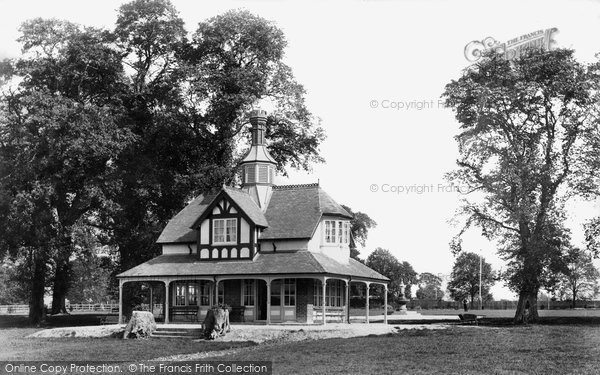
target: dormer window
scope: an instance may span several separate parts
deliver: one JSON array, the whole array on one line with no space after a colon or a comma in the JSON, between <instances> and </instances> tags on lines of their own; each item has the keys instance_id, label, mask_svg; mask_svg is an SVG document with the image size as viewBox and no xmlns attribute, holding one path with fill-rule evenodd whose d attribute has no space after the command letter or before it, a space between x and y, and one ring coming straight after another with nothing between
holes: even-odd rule
<instances>
[{"instance_id":1,"label":"dormer window","mask_svg":"<svg viewBox=\"0 0 600 375\"><path fill-rule=\"evenodd\" d=\"M234 218L230 219L213 219L213 244L233 244L237 243L237 219Z\"/></svg>"},{"instance_id":2,"label":"dormer window","mask_svg":"<svg viewBox=\"0 0 600 375\"><path fill-rule=\"evenodd\" d=\"M325 244L348 244L349 242L350 223L347 221L325 220Z\"/></svg>"}]
</instances>

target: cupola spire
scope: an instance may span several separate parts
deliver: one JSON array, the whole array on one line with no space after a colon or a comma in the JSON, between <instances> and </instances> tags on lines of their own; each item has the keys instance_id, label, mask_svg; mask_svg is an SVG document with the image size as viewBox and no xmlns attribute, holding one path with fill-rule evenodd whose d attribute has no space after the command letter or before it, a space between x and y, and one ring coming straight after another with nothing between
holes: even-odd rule
<instances>
[{"instance_id":1,"label":"cupola spire","mask_svg":"<svg viewBox=\"0 0 600 375\"><path fill-rule=\"evenodd\" d=\"M247 190L261 209L265 210L271 195L275 175L276 163L269 153L266 146L265 138L267 118L267 112L259 109L250 112L249 119L251 125L252 139L251 147L248 153L240 163L242 174L242 189Z\"/></svg>"}]
</instances>

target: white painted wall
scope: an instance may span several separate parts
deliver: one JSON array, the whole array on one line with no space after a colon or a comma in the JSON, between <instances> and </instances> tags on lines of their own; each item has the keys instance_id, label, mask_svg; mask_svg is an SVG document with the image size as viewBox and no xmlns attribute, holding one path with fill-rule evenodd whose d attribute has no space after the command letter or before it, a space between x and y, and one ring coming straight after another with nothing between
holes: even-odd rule
<instances>
[{"instance_id":1,"label":"white painted wall","mask_svg":"<svg viewBox=\"0 0 600 375\"><path fill-rule=\"evenodd\" d=\"M189 254L189 249L188 244L166 244L162 245L162 253L163 255L172 254ZM196 251L197 248L197 244L193 243L195 244L189 244L189 245L192 249L192 251Z\"/></svg>"},{"instance_id":2,"label":"white painted wall","mask_svg":"<svg viewBox=\"0 0 600 375\"><path fill-rule=\"evenodd\" d=\"M209 219L205 219L202 223L200 229L200 240L201 244L208 244L210 243L209 232Z\"/></svg>"},{"instance_id":3,"label":"white painted wall","mask_svg":"<svg viewBox=\"0 0 600 375\"><path fill-rule=\"evenodd\" d=\"M312 252L319 252L324 254L341 263L346 264L349 262L350 254L349 244L325 244L324 235L324 220L333 219L336 218L331 218L323 217L317 227L312 238L308 242L308 250Z\"/></svg>"},{"instance_id":4,"label":"white painted wall","mask_svg":"<svg viewBox=\"0 0 600 375\"><path fill-rule=\"evenodd\" d=\"M250 241L250 227L247 221L243 218L240 219L241 223L241 229L240 227L241 235L240 242L243 243L249 243Z\"/></svg>"},{"instance_id":5,"label":"white painted wall","mask_svg":"<svg viewBox=\"0 0 600 375\"><path fill-rule=\"evenodd\" d=\"M275 241L269 240L261 241L261 251L270 252L274 251L273 245L274 243L277 251L283 251L308 250L308 240L283 240Z\"/></svg>"}]
</instances>

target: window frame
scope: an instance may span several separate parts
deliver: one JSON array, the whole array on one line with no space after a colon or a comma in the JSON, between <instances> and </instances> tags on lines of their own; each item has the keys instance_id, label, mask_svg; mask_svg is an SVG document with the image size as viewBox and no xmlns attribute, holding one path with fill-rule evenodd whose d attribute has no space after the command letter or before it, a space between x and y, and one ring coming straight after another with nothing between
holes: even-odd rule
<instances>
[{"instance_id":1,"label":"window frame","mask_svg":"<svg viewBox=\"0 0 600 375\"><path fill-rule=\"evenodd\" d=\"M238 218L212 218L212 245L226 245L237 244ZM219 230L223 230L223 233L217 233L217 223L222 223L222 228L219 224ZM218 235L220 240L222 237L222 241L217 241L217 237ZM230 228L232 228L232 233L228 233ZM234 225L230 227L229 223L233 223ZM226 241L229 235L230 240Z\"/></svg>"},{"instance_id":2,"label":"window frame","mask_svg":"<svg viewBox=\"0 0 600 375\"><path fill-rule=\"evenodd\" d=\"M256 284L254 279L244 279L242 283L242 298L241 303L242 301L242 306L250 307L254 307L256 304L255 288L255 284Z\"/></svg>"},{"instance_id":3,"label":"window frame","mask_svg":"<svg viewBox=\"0 0 600 375\"><path fill-rule=\"evenodd\" d=\"M325 230L324 242L327 244L336 244L337 235L336 226L336 220L324 220Z\"/></svg>"},{"instance_id":4,"label":"window frame","mask_svg":"<svg viewBox=\"0 0 600 375\"><path fill-rule=\"evenodd\" d=\"M174 284L173 303L174 306L198 306L198 303L201 302L202 296L201 292L202 284L195 282L178 282Z\"/></svg>"},{"instance_id":5,"label":"window frame","mask_svg":"<svg viewBox=\"0 0 600 375\"><path fill-rule=\"evenodd\" d=\"M343 307L345 303L344 294L344 290L345 288L342 280L328 280L326 287L325 304L326 307ZM323 300L322 295L322 281L317 279L314 284L313 303L314 307L322 307Z\"/></svg>"},{"instance_id":6,"label":"window frame","mask_svg":"<svg viewBox=\"0 0 600 375\"><path fill-rule=\"evenodd\" d=\"M349 244L350 234L350 221L344 220L324 219L323 240L325 245L344 245Z\"/></svg>"}]
</instances>

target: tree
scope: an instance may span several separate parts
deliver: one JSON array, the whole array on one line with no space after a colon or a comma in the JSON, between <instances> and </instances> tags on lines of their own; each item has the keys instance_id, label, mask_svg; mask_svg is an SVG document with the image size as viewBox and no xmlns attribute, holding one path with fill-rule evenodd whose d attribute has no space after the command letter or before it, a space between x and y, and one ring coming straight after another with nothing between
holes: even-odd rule
<instances>
[{"instance_id":1,"label":"tree","mask_svg":"<svg viewBox=\"0 0 600 375\"><path fill-rule=\"evenodd\" d=\"M25 248L27 261L33 268L30 309L30 319L35 323L40 321L46 274L53 273L53 312L63 311L69 276L69 259L73 250L71 235L73 226L85 216L100 208L104 201L103 187L111 182L110 176L113 171L111 163L129 140L128 132L117 125L120 107L109 105L118 89L117 81L123 73L116 54L108 45L99 29L83 29L68 22L36 19L22 24L20 41L23 45L24 56L14 61L5 61L4 67L13 80L3 92L0 130L0 182L4 187L2 197L6 209L3 213L7 239L4 245L16 254Z\"/></svg>"},{"instance_id":2,"label":"tree","mask_svg":"<svg viewBox=\"0 0 600 375\"><path fill-rule=\"evenodd\" d=\"M25 271L21 265L6 258L0 265L0 284L2 287L0 290L0 305L19 304L27 304L29 296L28 283L23 280L22 272Z\"/></svg>"},{"instance_id":3,"label":"tree","mask_svg":"<svg viewBox=\"0 0 600 375\"><path fill-rule=\"evenodd\" d=\"M99 302L107 302L110 298L108 292L109 283L112 270L112 262L110 257L93 255L89 257L79 257L72 261L73 277L73 284L66 297L73 303L89 303L90 301Z\"/></svg>"},{"instance_id":4,"label":"tree","mask_svg":"<svg viewBox=\"0 0 600 375\"><path fill-rule=\"evenodd\" d=\"M563 260L563 266L561 270L560 280L558 288L561 294L568 296L572 302L572 308L576 308L576 299L591 298L598 292L598 286L597 281L600 274L592 262L593 258L590 253L578 248L570 248Z\"/></svg>"},{"instance_id":5,"label":"tree","mask_svg":"<svg viewBox=\"0 0 600 375\"><path fill-rule=\"evenodd\" d=\"M44 288L49 280L53 286L53 312L64 310L65 297L71 284L72 272L70 258L74 253L73 231L76 226L94 226L119 254L117 273L155 256L160 251L155 241L167 221L196 194L236 180L237 166L249 139L245 112L264 101L269 101L274 109L268 118L266 135L273 155L283 173L288 168L310 169L312 163L322 161L318 148L324 138L323 129L304 104L304 89L294 78L291 69L282 62L286 42L282 32L270 22L244 11L233 11L201 23L192 40L188 40L183 22L168 0L137 0L120 7L114 32L76 25L65 21L36 19L25 23L21 29L24 54L20 59L0 63L1 81L5 88L1 103L0 132L0 254L20 255L31 271L31 320L38 323L42 313Z\"/></svg>"},{"instance_id":6,"label":"tree","mask_svg":"<svg viewBox=\"0 0 600 375\"><path fill-rule=\"evenodd\" d=\"M411 284L415 283L417 274L409 263L405 261L401 263L388 249L376 248L368 257L366 261L366 265L376 271L390 279L390 283L388 289L388 294L397 298L400 294L400 285L404 284L406 288L402 291L407 299L411 297Z\"/></svg>"},{"instance_id":7,"label":"tree","mask_svg":"<svg viewBox=\"0 0 600 375\"><path fill-rule=\"evenodd\" d=\"M187 40L183 23L171 3L165 0L137 0L120 7L114 34L125 64L132 67L124 98L127 118L126 125L137 138L115 163L119 171L118 188L110 192L113 204L96 225L113 233L112 242L120 256L117 272L127 269L158 254L160 249L154 242L167 221L195 195L236 181L238 163L249 143L246 113L262 101L271 100L275 109L268 117L266 137L272 154L283 173L286 167L309 169L311 163L321 161L317 148L324 138L323 131L304 104L304 88L294 80L292 72L282 61L286 43L282 31L269 22L246 11L231 11L200 23L191 40Z\"/></svg>"},{"instance_id":8,"label":"tree","mask_svg":"<svg viewBox=\"0 0 600 375\"><path fill-rule=\"evenodd\" d=\"M114 267L114 263L110 256L110 252L107 246L103 245L102 235L95 228L88 226L77 226L74 231L73 238L75 250L73 258L69 261L72 272L72 281L66 297L73 303L106 302L113 298L109 293L110 278Z\"/></svg>"},{"instance_id":9,"label":"tree","mask_svg":"<svg viewBox=\"0 0 600 375\"><path fill-rule=\"evenodd\" d=\"M471 199L464 198L460 212L466 218L465 225L451 244L453 252L460 252L461 246L460 236L471 226L479 227L487 238L500 240L499 254L510 264L504 277L510 287L520 295L514 320L521 323L528 315L530 320L537 319L537 294L543 283L544 271L562 251L545 251L551 247L560 248L561 228L564 221L563 203L574 195L598 191L597 170L599 155L594 149L600 143L597 129L599 64L585 66L574 59L572 50L559 49L550 51L532 49L521 54L519 58L510 61L493 51L467 70L461 78L448 84L443 95L447 106L454 109L462 130L457 137L460 155L457 170L449 174L449 178L459 184L468 186Z\"/></svg>"},{"instance_id":10,"label":"tree","mask_svg":"<svg viewBox=\"0 0 600 375\"><path fill-rule=\"evenodd\" d=\"M353 218L351 221L351 227L350 253L351 258L363 262L359 257L360 253L357 248L357 243L362 247L365 246L369 230L376 227L378 224L365 213L359 211L355 212L349 207L345 205L341 205Z\"/></svg>"},{"instance_id":11,"label":"tree","mask_svg":"<svg viewBox=\"0 0 600 375\"><path fill-rule=\"evenodd\" d=\"M431 273L426 272L420 274L418 278L418 285L419 287L416 293L416 297L419 299L429 299L442 300L444 295L442 288L441 290L442 282L441 278Z\"/></svg>"},{"instance_id":12,"label":"tree","mask_svg":"<svg viewBox=\"0 0 600 375\"><path fill-rule=\"evenodd\" d=\"M455 261L451 275L451 279L448 284L448 290L451 297L457 301L469 300L472 308L474 304L475 297L479 295L480 265L480 256L474 253L466 252L460 254ZM490 299L491 295L489 292L491 287L495 282L494 275L490 264L483 259L482 264L481 278L482 296L484 300Z\"/></svg>"}]
</instances>

